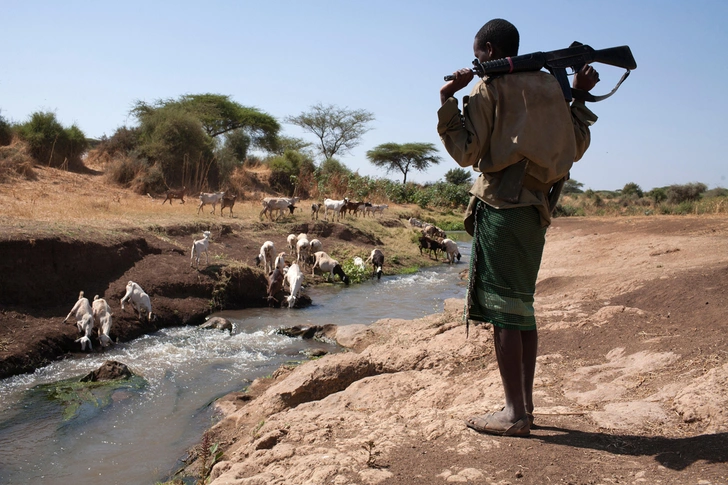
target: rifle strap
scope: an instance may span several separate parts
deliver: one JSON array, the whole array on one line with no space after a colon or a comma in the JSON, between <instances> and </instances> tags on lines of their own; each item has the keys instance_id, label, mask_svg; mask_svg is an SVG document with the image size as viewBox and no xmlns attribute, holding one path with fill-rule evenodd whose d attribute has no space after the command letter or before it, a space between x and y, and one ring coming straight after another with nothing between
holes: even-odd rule
<instances>
[{"instance_id":1,"label":"rifle strap","mask_svg":"<svg viewBox=\"0 0 728 485\"><path fill-rule=\"evenodd\" d=\"M599 96L595 96L590 93L586 91L581 90L572 88L572 95L574 99L581 101L597 102L608 98L614 94L629 75L631 71L627 69L621 78L614 88L608 93L604 95Z\"/></svg>"}]
</instances>

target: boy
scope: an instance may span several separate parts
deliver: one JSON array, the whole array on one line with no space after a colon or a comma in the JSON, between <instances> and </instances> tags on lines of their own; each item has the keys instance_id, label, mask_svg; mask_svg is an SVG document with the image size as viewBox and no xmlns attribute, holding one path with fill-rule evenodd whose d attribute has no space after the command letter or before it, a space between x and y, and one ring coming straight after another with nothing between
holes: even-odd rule
<instances>
[{"instance_id":1,"label":"boy","mask_svg":"<svg viewBox=\"0 0 728 485\"><path fill-rule=\"evenodd\" d=\"M466 419L466 425L480 432L511 436L528 436L533 422L533 387L538 341L533 305L533 296L551 212L548 195L552 187L567 175L573 163L581 158L590 143L589 127L597 118L580 102L575 101L569 106L556 79L546 72L538 71L514 73L478 81L470 96L463 98L463 113L459 109L455 93L469 84L474 75L471 69L461 69L440 89L441 107L438 112L438 132L447 150L461 167L472 166L480 175L471 189L471 197L465 227L473 236L466 318L493 324L495 350L505 394L505 407L499 411ZM501 19L494 19L485 24L476 35L473 48L475 56L482 62L518 55L519 35L513 24ZM588 91L599 81L598 73L590 66L585 66L574 78L573 87Z\"/></svg>"}]
</instances>

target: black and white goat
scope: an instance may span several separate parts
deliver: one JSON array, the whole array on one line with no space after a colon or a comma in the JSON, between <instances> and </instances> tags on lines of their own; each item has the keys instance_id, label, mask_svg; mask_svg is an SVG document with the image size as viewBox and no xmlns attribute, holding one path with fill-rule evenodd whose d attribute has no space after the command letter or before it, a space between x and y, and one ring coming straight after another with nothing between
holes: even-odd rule
<instances>
[{"instance_id":1,"label":"black and white goat","mask_svg":"<svg viewBox=\"0 0 728 485\"><path fill-rule=\"evenodd\" d=\"M374 270L374 275L376 275L377 279L381 278L384 261L384 255L382 251L378 249L373 249L370 255L364 263L372 263Z\"/></svg>"}]
</instances>

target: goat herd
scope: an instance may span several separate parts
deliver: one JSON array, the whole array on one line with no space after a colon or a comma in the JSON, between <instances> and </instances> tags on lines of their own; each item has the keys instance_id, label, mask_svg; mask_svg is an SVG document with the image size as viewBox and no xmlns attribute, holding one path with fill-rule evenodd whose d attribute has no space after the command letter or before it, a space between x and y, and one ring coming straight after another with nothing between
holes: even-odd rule
<instances>
[{"instance_id":1,"label":"goat herd","mask_svg":"<svg viewBox=\"0 0 728 485\"><path fill-rule=\"evenodd\" d=\"M333 259L324 251L322 242L318 239L309 239L308 234L303 233L296 235L291 233L287 238L288 249L295 258L291 265L285 262L286 252L276 253L275 246L272 241L267 241L261 246L259 255L255 257L256 266L262 265L268 279L267 296L269 306L281 306L284 301L289 308L293 308L300 295L304 279L304 270L310 268L312 277L317 269L327 276L327 280L332 281L335 274L345 285L349 285L350 280L337 260ZM384 255L380 249L374 249L366 260L359 257L354 258L354 264L363 269L370 262L373 266L373 273L377 278L381 278Z\"/></svg>"},{"instance_id":2,"label":"goat herd","mask_svg":"<svg viewBox=\"0 0 728 485\"><path fill-rule=\"evenodd\" d=\"M286 252L277 253L273 241L265 241L255 259L256 266L262 266L267 276L267 299L269 306L286 306L293 309L300 296L304 280L304 271L310 270L312 276L319 270L330 282L336 275L346 286L350 282L341 265L324 251L322 242L318 239L310 239L306 233L290 234L287 238L287 245L293 260L290 264L286 262ZM82 352L87 346L92 350L91 337L95 328L102 347L106 347L113 343L109 335L112 324L112 313L106 300L96 295L92 305L81 290L78 299L65 319L64 324L74 315L81 337L75 341L80 342ZM456 242L447 238L445 232L433 225L410 217L409 222L412 227L419 228L422 233L419 239L421 255L426 250L430 257L438 258L438 252L443 252L451 265L461 258ZM325 199L322 204L313 203L311 217L317 219L321 208L327 221L330 212L333 219L341 219L342 214L362 215L382 213L388 204L374 205L367 202L352 202L345 198L341 200ZM130 280L126 287L126 294L120 301L122 311L128 301L141 319L145 315L150 321L153 317L150 296L136 283ZM263 209L259 217L268 216L272 222L274 211L278 211L277 220L287 208L292 214L300 198L277 198L269 197L262 200ZM226 196L224 192L200 194L199 212L206 203L212 205L214 214L217 203L221 204L221 216L223 208L230 207L230 216L237 196ZM203 231L203 238L192 242L190 266L199 269L199 263L203 252L209 266L209 253L210 231ZM354 265L362 269L371 262L374 276L381 279L384 255L380 249L373 249L365 261L360 257L354 257ZM168 191L164 202L178 199L184 204L185 188L180 191Z\"/></svg>"},{"instance_id":3,"label":"goat herd","mask_svg":"<svg viewBox=\"0 0 728 485\"><path fill-rule=\"evenodd\" d=\"M347 198L340 200L334 200L326 198L323 203L313 203L311 209L311 219L318 219L320 211L324 209L324 219L328 221L329 211L332 215L332 219L341 220L342 215L347 214L366 217L368 215L374 216L378 213L383 214L384 210L388 208L388 204L373 204L363 201L357 202L351 201ZM267 197L261 200L263 208L259 215L260 219L266 217L272 221L274 220L273 213L277 211L276 220L283 216L286 210L293 214L300 199L299 197ZM197 215L205 205L212 205L211 213L215 214L218 202L220 205L220 213L222 217L224 208L229 208L229 216L233 216L233 208L237 195L228 195L224 192L200 193ZM179 190L168 190L165 195L163 206L168 200L171 206L173 200L178 199L184 205L187 193L186 186Z\"/></svg>"}]
</instances>

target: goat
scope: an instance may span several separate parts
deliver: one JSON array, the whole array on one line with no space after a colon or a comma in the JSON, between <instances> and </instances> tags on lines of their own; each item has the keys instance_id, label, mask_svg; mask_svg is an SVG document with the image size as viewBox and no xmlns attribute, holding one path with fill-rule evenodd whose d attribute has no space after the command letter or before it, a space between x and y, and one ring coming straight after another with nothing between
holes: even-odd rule
<instances>
[{"instance_id":1,"label":"goat","mask_svg":"<svg viewBox=\"0 0 728 485\"><path fill-rule=\"evenodd\" d=\"M312 209L311 217L312 221L313 219L318 220L319 213L321 208L321 204L317 203L313 203L311 207Z\"/></svg>"},{"instance_id":2,"label":"goat","mask_svg":"<svg viewBox=\"0 0 728 485\"><path fill-rule=\"evenodd\" d=\"M297 252L297 262L304 264L306 263L307 258L310 253L310 243L308 239L304 237L298 240L296 244Z\"/></svg>"},{"instance_id":3,"label":"goat","mask_svg":"<svg viewBox=\"0 0 728 485\"><path fill-rule=\"evenodd\" d=\"M133 309L137 311L141 320L142 315L142 310L143 308L148 315L148 319L152 321L152 308L149 295L142 289L140 285L130 280L126 286L126 294L121 300L121 309L125 311L125 302L129 301Z\"/></svg>"},{"instance_id":4,"label":"goat","mask_svg":"<svg viewBox=\"0 0 728 485\"><path fill-rule=\"evenodd\" d=\"M374 273L377 277L377 279L381 279L382 271L384 260L384 255L382 251L378 249L373 249L370 255L365 262L371 262L374 268Z\"/></svg>"},{"instance_id":5,"label":"goat","mask_svg":"<svg viewBox=\"0 0 728 485\"><path fill-rule=\"evenodd\" d=\"M362 202L364 203L359 203L359 204L356 211L355 212L356 215L360 214L364 217L366 217L367 212L366 211L367 207L372 207L372 204L368 202Z\"/></svg>"},{"instance_id":6,"label":"goat","mask_svg":"<svg viewBox=\"0 0 728 485\"><path fill-rule=\"evenodd\" d=\"M349 285L350 279L344 272L340 264L326 253L321 251L315 253L315 261L312 268L312 274L315 274L315 270L317 267L324 273L328 273L327 280L328 281L332 280L332 275L336 275L347 285Z\"/></svg>"},{"instance_id":7,"label":"goat","mask_svg":"<svg viewBox=\"0 0 728 485\"><path fill-rule=\"evenodd\" d=\"M280 252L275 259L274 267L275 269L279 269L284 272L286 266L285 262L285 258L286 254L285 252Z\"/></svg>"},{"instance_id":8,"label":"goat","mask_svg":"<svg viewBox=\"0 0 728 485\"><path fill-rule=\"evenodd\" d=\"M200 201L198 208L197 214L199 215L200 210L207 204L212 205L212 210L211 214L215 214L216 209L216 205L222 200L225 195L225 192L219 192L215 193L200 193L199 197Z\"/></svg>"},{"instance_id":9,"label":"goat","mask_svg":"<svg viewBox=\"0 0 728 485\"><path fill-rule=\"evenodd\" d=\"M296 247L297 238L295 234L289 234L287 237L287 243L288 247L291 252L295 251Z\"/></svg>"},{"instance_id":10,"label":"goat","mask_svg":"<svg viewBox=\"0 0 728 485\"><path fill-rule=\"evenodd\" d=\"M186 203L185 202L184 197L187 191L186 187L184 187L180 190L168 190L166 193L166 197L163 202L163 206L165 202L169 201L170 205L172 205L172 199L179 199L182 204Z\"/></svg>"},{"instance_id":11,"label":"goat","mask_svg":"<svg viewBox=\"0 0 728 485\"><path fill-rule=\"evenodd\" d=\"M450 239L444 239L441 243L447 256L448 264L454 264L456 259L459 261L461 257L458 247L456 242Z\"/></svg>"},{"instance_id":12,"label":"goat","mask_svg":"<svg viewBox=\"0 0 728 485\"><path fill-rule=\"evenodd\" d=\"M275 268L268 277L267 299L269 306L273 306L276 304L280 303L276 296L276 295L283 290L284 279L285 279L282 269Z\"/></svg>"},{"instance_id":13,"label":"goat","mask_svg":"<svg viewBox=\"0 0 728 485\"><path fill-rule=\"evenodd\" d=\"M298 264L295 263L291 265L285 277L285 281L289 288L290 294L287 299L289 309L290 308L294 308L296 300L300 294L304 278L304 276Z\"/></svg>"},{"instance_id":14,"label":"goat","mask_svg":"<svg viewBox=\"0 0 728 485\"><path fill-rule=\"evenodd\" d=\"M318 239L312 239L309 244L309 248L311 253L314 253L319 251L323 251L323 246L322 242Z\"/></svg>"},{"instance_id":15,"label":"goat","mask_svg":"<svg viewBox=\"0 0 728 485\"><path fill-rule=\"evenodd\" d=\"M261 247L259 255L255 257L256 266L259 266L262 261L264 268L267 275L274 270L274 263L275 247L273 241L265 241Z\"/></svg>"},{"instance_id":16,"label":"goat","mask_svg":"<svg viewBox=\"0 0 728 485\"><path fill-rule=\"evenodd\" d=\"M445 239L447 236L445 232L441 229L431 224L425 224L422 230L423 235L432 238L436 238Z\"/></svg>"},{"instance_id":17,"label":"goat","mask_svg":"<svg viewBox=\"0 0 728 485\"><path fill-rule=\"evenodd\" d=\"M206 258L206 264L209 265L209 256L208 249L209 243L210 231L203 231L203 239L199 240L195 240L192 246L191 253L191 259L190 266L193 267L193 262L196 269L199 269L199 262L202 252L204 251Z\"/></svg>"},{"instance_id":18,"label":"goat","mask_svg":"<svg viewBox=\"0 0 728 485\"><path fill-rule=\"evenodd\" d=\"M78 299L71 310L63 321L65 324L71 316L75 314L76 318L76 322L79 327L79 331L81 328L79 323L83 319L84 315L93 315L93 311L88 299L84 297L84 292L80 291Z\"/></svg>"},{"instance_id":19,"label":"goat","mask_svg":"<svg viewBox=\"0 0 728 485\"><path fill-rule=\"evenodd\" d=\"M387 204L381 204L377 205L373 205L365 207L365 213L371 213L373 217L376 213L384 214L383 213L384 209L385 209L389 208Z\"/></svg>"},{"instance_id":20,"label":"goat","mask_svg":"<svg viewBox=\"0 0 728 485\"><path fill-rule=\"evenodd\" d=\"M109 335L112 324L112 314L110 308L105 299L101 298L97 295L94 298L92 306L93 311L94 323L98 330L99 341L103 347L106 347L113 343Z\"/></svg>"},{"instance_id":21,"label":"goat","mask_svg":"<svg viewBox=\"0 0 728 485\"><path fill-rule=\"evenodd\" d=\"M229 208L229 212L231 219L233 216L233 207L235 203L237 195L226 196L227 195L222 198L221 203L220 215L222 216L224 208Z\"/></svg>"},{"instance_id":22,"label":"goat","mask_svg":"<svg viewBox=\"0 0 728 485\"><path fill-rule=\"evenodd\" d=\"M286 198L265 197L262 201L263 208L259 215L259 219L262 219L266 212L271 221L273 221L273 211L278 210L278 215L276 220L282 216L285 209L288 208L292 214L295 208L295 203L300 201L300 197Z\"/></svg>"},{"instance_id":23,"label":"goat","mask_svg":"<svg viewBox=\"0 0 728 485\"><path fill-rule=\"evenodd\" d=\"M334 218L338 217L339 221L341 218L341 212L342 210L348 202L348 198L344 198L343 200L333 200L328 198L324 200L324 206L325 210L324 215L324 219L328 221L328 214L331 210L334 214Z\"/></svg>"},{"instance_id":24,"label":"goat","mask_svg":"<svg viewBox=\"0 0 728 485\"><path fill-rule=\"evenodd\" d=\"M417 227L422 228L424 225L424 223L420 220L413 217L410 217L408 220L409 224L413 227Z\"/></svg>"},{"instance_id":25,"label":"goat","mask_svg":"<svg viewBox=\"0 0 728 485\"><path fill-rule=\"evenodd\" d=\"M423 254L423 249L428 250L431 258L434 251L436 261L438 257L437 251L444 251L443 245L438 241L423 235L423 236L419 238L420 245L419 249L421 254Z\"/></svg>"},{"instance_id":26,"label":"goat","mask_svg":"<svg viewBox=\"0 0 728 485\"><path fill-rule=\"evenodd\" d=\"M87 344L92 351L92 347L90 338L92 333L94 323L93 310L87 298L84 297L84 292L80 291L78 300L63 322L64 324L74 313L76 317L76 324L79 330L83 335L74 342L81 342L81 350L84 351Z\"/></svg>"}]
</instances>

